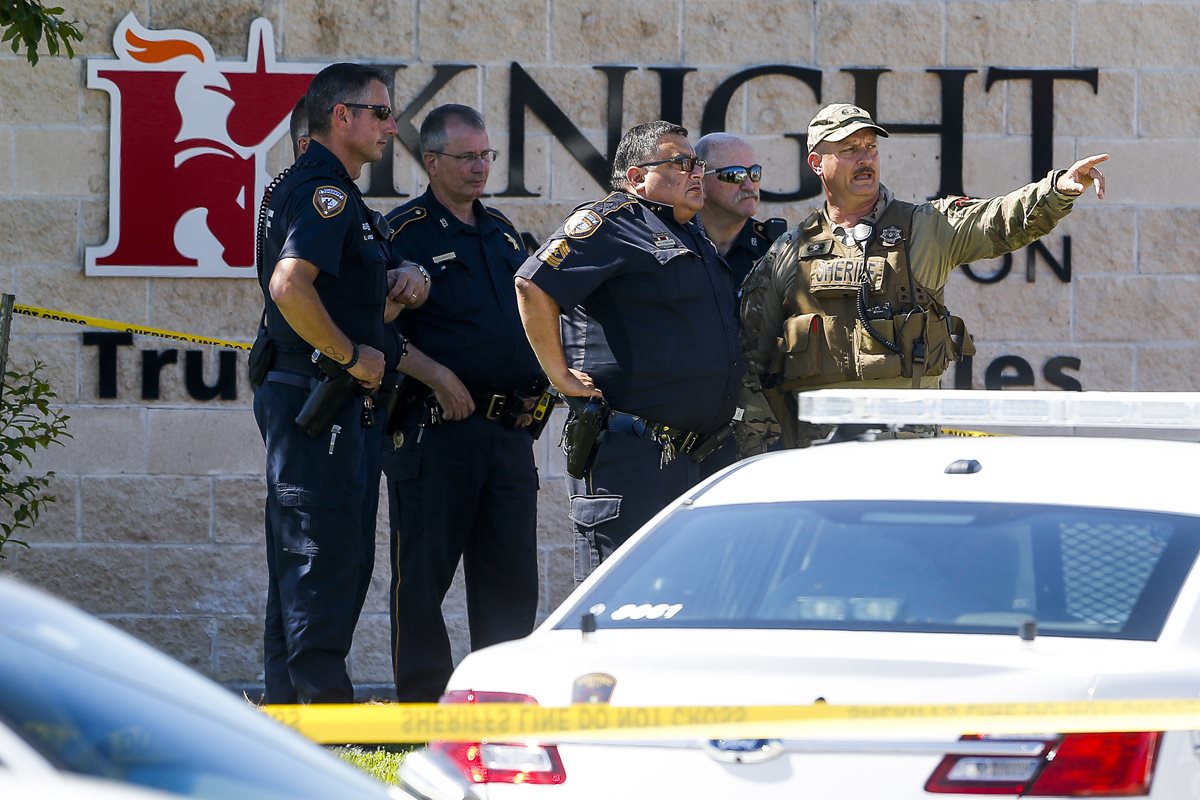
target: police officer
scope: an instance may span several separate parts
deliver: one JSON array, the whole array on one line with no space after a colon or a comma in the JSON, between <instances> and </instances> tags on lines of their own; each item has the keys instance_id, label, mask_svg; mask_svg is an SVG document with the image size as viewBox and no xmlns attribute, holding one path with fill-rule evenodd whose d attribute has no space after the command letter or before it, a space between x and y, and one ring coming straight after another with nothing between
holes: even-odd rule
<instances>
[{"instance_id":1,"label":"police officer","mask_svg":"<svg viewBox=\"0 0 1200 800\"><path fill-rule=\"evenodd\" d=\"M747 141L732 134L720 132L705 135L697 141L695 148L697 157L705 160L707 165L704 176L705 201L700 211L700 219L708 236L731 268L734 286L739 289L754 263L765 254L773 241L787 230L787 222L782 218L772 218L762 221L753 218L759 207L762 166L758 164L753 149Z\"/></svg>"},{"instance_id":2,"label":"police officer","mask_svg":"<svg viewBox=\"0 0 1200 800\"><path fill-rule=\"evenodd\" d=\"M764 424L740 426L739 449L743 454L763 451L780 432L787 447L806 445L809 426L797 426L793 392L820 387L937 387L947 365L975 352L962 320L948 313L943 289L954 266L1003 255L1044 236L1072 210L1074 201L1092 184L1102 199L1105 178L1095 166L1108 158L1107 154L1088 157L1004 196L983 200L954 197L916 205L899 200L881 183L878 138L889 136L863 108L839 102L822 108L809 123L807 163L821 181L826 204L775 242L742 285L743 342L749 367L747 405L753 405L754 384L761 384L772 413L750 415Z\"/></svg>"},{"instance_id":3,"label":"police officer","mask_svg":"<svg viewBox=\"0 0 1200 800\"><path fill-rule=\"evenodd\" d=\"M265 300L265 331L272 350L265 363L265 379L255 391L254 411L267 451L266 543L269 581L264 646L267 703L352 702L354 693L345 662L373 567L380 445L368 395L402 356L401 343L384 322L400 308L388 290L406 291L414 279L387 273L388 232L365 205L354 183L364 164L379 159L396 128L391 108L387 74L372 67L342 63L327 67L314 78L305 96L311 140L305 153L272 187L262 227L261 285ZM332 405L332 420L319 430L305 431L296 421L323 375L359 388Z\"/></svg>"},{"instance_id":4,"label":"police officer","mask_svg":"<svg viewBox=\"0 0 1200 800\"><path fill-rule=\"evenodd\" d=\"M704 162L696 157L686 129L661 120L632 127L621 139L613 163L613 194L577 208L518 272L517 287L525 329L547 375L561 394L570 397L604 396L612 409L592 464L582 478L567 478L576 543L576 579L581 580L640 526L674 498L733 459L732 448L722 447L699 463L695 458L729 429L742 370L731 272L694 219L704 203Z\"/></svg>"},{"instance_id":5,"label":"police officer","mask_svg":"<svg viewBox=\"0 0 1200 800\"><path fill-rule=\"evenodd\" d=\"M482 115L468 106L452 104L435 108L420 126L420 150L429 181L427 192L389 213L394 245L431 275L429 299L421 309L406 311L396 320L414 347L403 369L421 383L399 415L399 429L385 451L392 533L392 645L397 696L400 701L436 701L454 668L441 606L461 559L463 563L472 650L522 636L532 631L538 602L536 539L537 478L527 411L546 384L518 319L513 276L527 254L514 227L500 212L479 202L497 152L491 148Z\"/></svg>"}]
</instances>

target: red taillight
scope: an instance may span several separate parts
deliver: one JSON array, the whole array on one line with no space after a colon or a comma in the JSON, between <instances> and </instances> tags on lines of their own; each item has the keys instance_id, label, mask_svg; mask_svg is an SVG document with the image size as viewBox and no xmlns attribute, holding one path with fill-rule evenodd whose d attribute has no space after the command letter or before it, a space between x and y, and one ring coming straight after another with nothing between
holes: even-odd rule
<instances>
[{"instance_id":1,"label":"red taillight","mask_svg":"<svg viewBox=\"0 0 1200 800\"><path fill-rule=\"evenodd\" d=\"M431 742L428 749L443 754L453 762L464 776L474 783L560 784L565 781L566 775L556 747L552 745L540 745L535 743L455 742ZM456 690L442 695L440 703L476 703L495 702L536 704L536 699L527 695L503 692Z\"/></svg>"},{"instance_id":2,"label":"red taillight","mask_svg":"<svg viewBox=\"0 0 1200 800\"><path fill-rule=\"evenodd\" d=\"M926 783L925 790L931 793L982 794L1015 794L1027 796L1092 797L1114 797L1143 795L1149 793L1161 732L1134 732L1130 733L1092 733L1070 734L1052 738L1030 737L1027 741L1033 744L1044 743L1043 752L1026 755L947 755ZM982 737L972 736L962 740L979 741ZM1015 737L998 741L1022 741Z\"/></svg>"}]
</instances>

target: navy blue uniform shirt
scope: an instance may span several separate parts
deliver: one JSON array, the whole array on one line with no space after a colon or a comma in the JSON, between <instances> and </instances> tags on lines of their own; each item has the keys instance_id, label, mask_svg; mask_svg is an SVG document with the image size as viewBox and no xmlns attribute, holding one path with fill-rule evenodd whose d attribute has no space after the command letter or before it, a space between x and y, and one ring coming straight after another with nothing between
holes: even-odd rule
<instances>
[{"instance_id":1,"label":"navy blue uniform shirt","mask_svg":"<svg viewBox=\"0 0 1200 800\"><path fill-rule=\"evenodd\" d=\"M277 262L285 258L305 259L320 270L314 285L320 299L335 324L354 342L385 351L388 338L383 320L387 291L388 234L382 230L338 159L317 141L313 141L288 175L273 190L269 206L269 220L263 254L262 288L266 301L268 334L281 350L310 351L313 347L294 332L270 297L269 282Z\"/></svg>"},{"instance_id":2,"label":"navy blue uniform shirt","mask_svg":"<svg viewBox=\"0 0 1200 800\"><path fill-rule=\"evenodd\" d=\"M579 207L517 272L551 296L563 310L563 341L568 364L589 374L613 408L682 429L708 433L731 421L743 370L734 290L729 269L697 223L677 224L672 207L616 191L600 201Z\"/></svg>"},{"instance_id":3,"label":"navy blue uniform shirt","mask_svg":"<svg viewBox=\"0 0 1200 800\"><path fill-rule=\"evenodd\" d=\"M731 270L735 290L739 290L745 278L755 262L764 256L776 238L787 231L787 221L781 218L772 218L765 221L750 218L746 222L724 257Z\"/></svg>"},{"instance_id":4,"label":"navy blue uniform shirt","mask_svg":"<svg viewBox=\"0 0 1200 800\"><path fill-rule=\"evenodd\" d=\"M425 193L392 211L387 218L392 231L392 246L406 259L422 264L432 276L428 299L420 308L403 311L395 321L406 338L424 353L453 372L473 394L528 390L543 374L525 336L516 305L514 273L528 255L516 230L502 214L475 201L476 226L466 225L443 206L428 188Z\"/></svg>"}]
</instances>

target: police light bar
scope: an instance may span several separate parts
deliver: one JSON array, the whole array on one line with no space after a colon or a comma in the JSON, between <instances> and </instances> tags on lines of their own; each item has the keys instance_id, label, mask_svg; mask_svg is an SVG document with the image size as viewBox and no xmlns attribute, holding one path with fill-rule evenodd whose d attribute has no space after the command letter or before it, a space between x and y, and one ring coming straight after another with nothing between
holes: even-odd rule
<instances>
[{"instance_id":1,"label":"police light bar","mask_svg":"<svg viewBox=\"0 0 1200 800\"><path fill-rule=\"evenodd\" d=\"M1088 392L906 389L826 389L798 392L798 419L825 424L894 424L1057 427L1103 427L1174 429L1200 429L1200 392Z\"/></svg>"}]
</instances>

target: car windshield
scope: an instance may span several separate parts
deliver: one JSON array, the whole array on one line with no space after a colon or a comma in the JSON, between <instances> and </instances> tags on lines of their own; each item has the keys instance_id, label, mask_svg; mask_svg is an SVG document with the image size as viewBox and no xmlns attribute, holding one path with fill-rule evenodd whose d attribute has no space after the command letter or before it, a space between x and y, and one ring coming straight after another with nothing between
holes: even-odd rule
<instances>
[{"instance_id":1,"label":"car windshield","mask_svg":"<svg viewBox=\"0 0 1200 800\"><path fill-rule=\"evenodd\" d=\"M761 628L1013 634L1028 620L1036 621L1038 635L1143 640L1156 640L1200 546L1200 517L1084 507L981 503L837 501L680 508L625 553L558 625L577 629L582 614L594 613L599 628Z\"/></svg>"},{"instance_id":2,"label":"car windshield","mask_svg":"<svg viewBox=\"0 0 1200 800\"><path fill-rule=\"evenodd\" d=\"M90 663L73 661L61 648L42 648L36 638L7 635L0 629L0 724L6 725L60 769L150 787L195 798L214 800L296 800L300 798L377 798L386 796L384 788L364 775L297 758L278 739L248 725L243 730L229 725L225 714L208 713L197 697L168 697L164 687L149 685L127 649L112 648L108 669L95 669ZM68 637L44 625L38 635Z\"/></svg>"}]
</instances>

